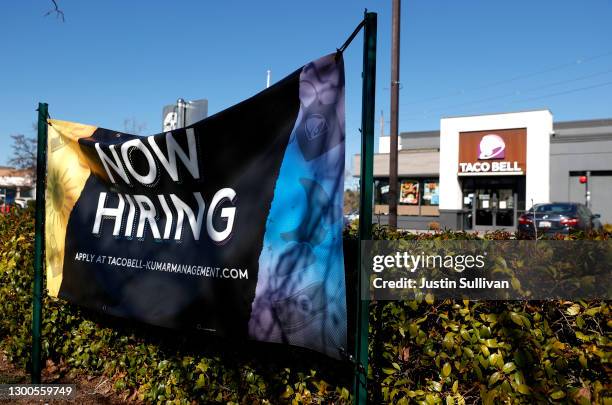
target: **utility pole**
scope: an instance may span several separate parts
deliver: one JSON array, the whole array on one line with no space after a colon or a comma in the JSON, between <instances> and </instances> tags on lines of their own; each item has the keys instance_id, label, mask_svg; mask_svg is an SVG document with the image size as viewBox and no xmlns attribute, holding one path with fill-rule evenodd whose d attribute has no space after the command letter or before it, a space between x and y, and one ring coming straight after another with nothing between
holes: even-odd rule
<instances>
[{"instance_id":1,"label":"utility pole","mask_svg":"<svg viewBox=\"0 0 612 405\"><path fill-rule=\"evenodd\" d=\"M390 150L389 183L389 225L391 229L397 229L398 185L398 115L399 93L399 70L400 48L400 18L401 0L392 0L392 44L391 67L391 86L390 127Z\"/></svg>"},{"instance_id":2,"label":"utility pole","mask_svg":"<svg viewBox=\"0 0 612 405\"><path fill-rule=\"evenodd\" d=\"M586 172L585 192L585 204L587 208L590 208L591 192L590 194L589 187L589 183L591 175L591 172L589 171Z\"/></svg>"}]
</instances>

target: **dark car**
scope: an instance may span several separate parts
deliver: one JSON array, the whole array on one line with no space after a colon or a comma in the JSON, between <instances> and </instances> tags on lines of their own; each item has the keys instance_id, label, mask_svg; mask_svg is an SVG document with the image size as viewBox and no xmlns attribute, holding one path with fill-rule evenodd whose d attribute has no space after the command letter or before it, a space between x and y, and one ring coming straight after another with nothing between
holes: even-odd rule
<instances>
[{"instance_id":1,"label":"dark car","mask_svg":"<svg viewBox=\"0 0 612 405\"><path fill-rule=\"evenodd\" d=\"M535 227L537 227L537 235L568 234L573 231L580 231L601 230L600 214L593 214L589 208L582 204L578 203L563 203L557 203L537 204L530 210L519 217L518 231L520 235L532 237L535 236Z\"/></svg>"}]
</instances>

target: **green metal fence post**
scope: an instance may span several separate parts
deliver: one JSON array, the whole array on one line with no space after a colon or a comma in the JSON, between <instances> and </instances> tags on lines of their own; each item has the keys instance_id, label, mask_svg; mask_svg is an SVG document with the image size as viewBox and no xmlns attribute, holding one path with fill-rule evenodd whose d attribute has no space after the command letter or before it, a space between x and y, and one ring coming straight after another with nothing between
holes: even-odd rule
<instances>
[{"instance_id":1,"label":"green metal fence post","mask_svg":"<svg viewBox=\"0 0 612 405\"><path fill-rule=\"evenodd\" d=\"M372 207L373 173L374 133L375 91L376 59L377 13L366 12L364 30L363 75L362 104L362 116L361 129L362 133L360 183L359 249L357 284L358 295L355 346L355 358L359 369L355 377L353 390L356 404L365 404L367 400L368 341L369 305L369 300L361 295L362 270L361 265L361 241L372 239Z\"/></svg>"},{"instance_id":2,"label":"green metal fence post","mask_svg":"<svg viewBox=\"0 0 612 405\"><path fill-rule=\"evenodd\" d=\"M34 272L33 295L32 338L31 380L33 384L41 384L41 337L42 315L42 277L44 254L45 189L46 171L47 131L48 105L45 103L39 103L38 112L37 162L36 175L36 207L35 230L35 249Z\"/></svg>"}]
</instances>

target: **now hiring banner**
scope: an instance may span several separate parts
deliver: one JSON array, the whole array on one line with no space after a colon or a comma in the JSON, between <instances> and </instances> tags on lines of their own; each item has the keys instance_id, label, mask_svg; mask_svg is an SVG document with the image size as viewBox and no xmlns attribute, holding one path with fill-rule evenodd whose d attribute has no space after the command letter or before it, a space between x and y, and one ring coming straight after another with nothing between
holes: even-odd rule
<instances>
[{"instance_id":1,"label":"now hiring banner","mask_svg":"<svg viewBox=\"0 0 612 405\"><path fill-rule=\"evenodd\" d=\"M183 129L142 137L87 125L55 120L49 120L45 239L48 294L106 313L171 328L204 330L215 335L284 343L311 348L338 359L346 347L347 323L342 236L342 216L344 173L344 81L343 60L334 54L311 62L271 87L245 101Z\"/></svg>"}]
</instances>

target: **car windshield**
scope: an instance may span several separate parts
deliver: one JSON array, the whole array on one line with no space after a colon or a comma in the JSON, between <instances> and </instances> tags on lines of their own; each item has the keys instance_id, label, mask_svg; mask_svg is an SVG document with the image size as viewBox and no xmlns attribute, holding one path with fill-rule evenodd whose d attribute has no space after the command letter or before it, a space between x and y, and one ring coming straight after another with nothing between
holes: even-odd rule
<instances>
[{"instance_id":1,"label":"car windshield","mask_svg":"<svg viewBox=\"0 0 612 405\"><path fill-rule=\"evenodd\" d=\"M570 204L545 204L534 207L536 212L557 213L576 213L576 205Z\"/></svg>"}]
</instances>

